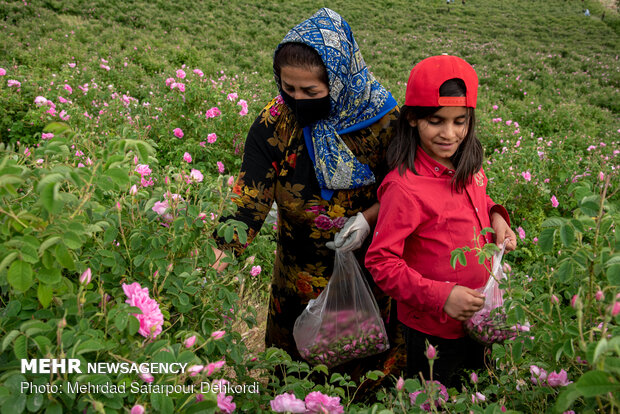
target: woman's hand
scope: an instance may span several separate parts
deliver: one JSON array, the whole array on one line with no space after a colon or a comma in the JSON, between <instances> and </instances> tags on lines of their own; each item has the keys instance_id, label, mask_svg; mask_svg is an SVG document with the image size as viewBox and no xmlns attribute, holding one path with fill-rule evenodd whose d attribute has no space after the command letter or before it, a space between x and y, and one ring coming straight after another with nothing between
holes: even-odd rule
<instances>
[{"instance_id":1,"label":"woman's hand","mask_svg":"<svg viewBox=\"0 0 620 414\"><path fill-rule=\"evenodd\" d=\"M336 234L333 242L327 242L325 247L343 252L355 250L361 246L370 232L370 227L363 213L358 212L356 216L350 217L346 222L341 231Z\"/></svg>"},{"instance_id":2,"label":"woman's hand","mask_svg":"<svg viewBox=\"0 0 620 414\"><path fill-rule=\"evenodd\" d=\"M491 216L491 226L495 232L494 236L495 242L499 247L503 244L505 239L508 239L506 246L506 251L511 251L515 250L517 241L516 235L502 216L500 213L494 212Z\"/></svg>"},{"instance_id":3,"label":"woman's hand","mask_svg":"<svg viewBox=\"0 0 620 414\"><path fill-rule=\"evenodd\" d=\"M224 270L225 270L229 263L227 262L222 262L221 260L226 257L227 257L226 253L216 248L212 248L216 258L216 260L212 267L216 272L220 272Z\"/></svg>"},{"instance_id":4,"label":"woman's hand","mask_svg":"<svg viewBox=\"0 0 620 414\"><path fill-rule=\"evenodd\" d=\"M459 285L455 285L448 297L444 305L443 310L451 317L460 321L465 321L469 319L478 311L483 308L485 297L483 294L475 290Z\"/></svg>"}]
</instances>

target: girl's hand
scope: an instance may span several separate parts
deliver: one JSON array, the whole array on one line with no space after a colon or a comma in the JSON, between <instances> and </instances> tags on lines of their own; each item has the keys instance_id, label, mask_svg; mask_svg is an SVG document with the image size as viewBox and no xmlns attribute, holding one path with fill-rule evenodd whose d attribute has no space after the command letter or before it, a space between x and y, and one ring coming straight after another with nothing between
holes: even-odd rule
<instances>
[{"instance_id":1,"label":"girl's hand","mask_svg":"<svg viewBox=\"0 0 620 414\"><path fill-rule=\"evenodd\" d=\"M491 226L495 232L494 236L496 244L501 247L505 239L509 239L506 245L506 251L511 251L515 250L517 240L516 235L502 216L499 213L495 212L491 216Z\"/></svg>"},{"instance_id":2,"label":"girl's hand","mask_svg":"<svg viewBox=\"0 0 620 414\"><path fill-rule=\"evenodd\" d=\"M482 309L484 302L484 295L477 291L460 285L455 285L448 297L444 305L443 310L451 317L460 321L465 321L471 318L473 314Z\"/></svg>"}]
</instances>

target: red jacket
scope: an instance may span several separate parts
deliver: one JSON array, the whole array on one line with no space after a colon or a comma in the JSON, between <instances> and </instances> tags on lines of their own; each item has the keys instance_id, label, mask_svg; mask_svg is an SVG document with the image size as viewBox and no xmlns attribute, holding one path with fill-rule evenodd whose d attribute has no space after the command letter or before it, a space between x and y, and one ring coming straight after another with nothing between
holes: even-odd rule
<instances>
[{"instance_id":1,"label":"red jacket","mask_svg":"<svg viewBox=\"0 0 620 414\"><path fill-rule=\"evenodd\" d=\"M499 212L509 224L508 213L503 207L494 203L486 193L487 178L481 169L462 193L453 191L451 181L454 171L442 166L419 148L416 153L415 168L419 175L407 170L403 177L395 169L387 175L377 192L381 206L371 245L366 256L366 265L379 287L398 302L398 319L407 326L428 334L449 339L465 336L461 322L450 317L443 311L443 307L453 287L458 284L474 289L482 287L490 276L484 266L479 264L474 252L466 253L467 267L457 264L454 270L450 265L451 250L467 246L473 247L474 226L478 235L482 228L490 227L491 210ZM493 241L489 233L487 239L481 238L482 244Z\"/></svg>"}]
</instances>

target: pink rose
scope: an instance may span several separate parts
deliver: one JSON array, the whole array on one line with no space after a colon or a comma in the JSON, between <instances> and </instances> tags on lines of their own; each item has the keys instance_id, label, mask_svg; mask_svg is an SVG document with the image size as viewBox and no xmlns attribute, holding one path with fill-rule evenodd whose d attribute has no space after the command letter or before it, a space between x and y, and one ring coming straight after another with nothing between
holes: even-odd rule
<instances>
[{"instance_id":1,"label":"pink rose","mask_svg":"<svg viewBox=\"0 0 620 414\"><path fill-rule=\"evenodd\" d=\"M551 201L552 207L557 208L559 205L559 203L555 195L554 194L551 198Z\"/></svg>"},{"instance_id":2,"label":"pink rose","mask_svg":"<svg viewBox=\"0 0 620 414\"><path fill-rule=\"evenodd\" d=\"M232 402L233 397L231 396L226 396L226 394L222 392L220 392L217 396L217 403L218 407L221 411L222 412L226 414L232 413L236 408L236 404Z\"/></svg>"},{"instance_id":3,"label":"pink rose","mask_svg":"<svg viewBox=\"0 0 620 414\"><path fill-rule=\"evenodd\" d=\"M163 315L156 300L150 298L148 288L141 288L140 284L136 282L130 285L124 284L122 286L125 293L129 298L125 301L131 306L139 307L143 314L133 314L138 320L140 324L139 332L142 336L154 338L161 333L164 320Z\"/></svg>"},{"instance_id":4,"label":"pink rose","mask_svg":"<svg viewBox=\"0 0 620 414\"><path fill-rule=\"evenodd\" d=\"M130 412L130 414L144 414L145 412L145 408L141 405L137 404L133 406Z\"/></svg>"},{"instance_id":5,"label":"pink rose","mask_svg":"<svg viewBox=\"0 0 620 414\"><path fill-rule=\"evenodd\" d=\"M209 118L213 118L218 116L222 113L221 112L217 107L213 107L208 110L207 110L205 115L207 119Z\"/></svg>"},{"instance_id":6,"label":"pink rose","mask_svg":"<svg viewBox=\"0 0 620 414\"><path fill-rule=\"evenodd\" d=\"M81 284L86 286L91 282L92 276L92 272L90 268L87 268L81 275L79 278L80 285Z\"/></svg>"},{"instance_id":7,"label":"pink rose","mask_svg":"<svg viewBox=\"0 0 620 414\"><path fill-rule=\"evenodd\" d=\"M184 341L184 345L186 348L190 348L195 344L196 340L196 336L194 335L188 338Z\"/></svg>"},{"instance_id":8,"label":"pink rose","mask_svg":"<svg viewBox=\"0 0 620 414\"><path fill-rule=\"evenodd\" d=\"M547 377L547 382L551 387L555 387L566 386L571 383L572 383L572 381L568 381L567 374L567 373L563 368L559 373L553 372L549 373Z\"/></svg>"},{"instance_id":9,"label":"pink rose","mask_svg":"<svg viewBox=\"0 0 620 414\"><path fill-rule=\"evenodd\" d=\"M192 162L192 158L190 154L187 152L185 152L183 156L184 161L188 162L186 163L190 163Z\"/></svg>"},{"instance_id":10,"label":"pink rose","mask_svg":"<svg viewBox=\"0 0 620 414\"><path fill-rule=\"evenodd\" d=\"M173 130L173 134L178 138L182 138L184 135L183 130L179 128L176 128Z\"/></svg>"},{"instance_id":11,"label":"pink rose","mask_svg":"<svg viewBox=\"0 0 620 414\"><path fill-rule=\"evenodd\" d=\"M187 370L187 371L189 374L189 376L193 377L200 373L203 370L204 366L200 365L191 365Z\"/></svg>"},{"instance_id":12,"label":"pink rose","mask_svg":"<svg viewBox=\"0 0 620 414\"><path fill-rule=\"evenodd\" d=\"M536 385L543 385L547 378L547 372L543 369L535 365L531 365L530 368L531 378L531 382Z\"/></svg>"},{"instance_id":13,"label":"pink rose","mask_svg":"<svg viewBox=\"0 0 620 414\"><path fill-rule=\"evenodd\" d=\"M275 412L282 413L282 412L299 413L305 413L306 409L306 406L304 401L296 398L294 394L288 393L285 393L278 395L272 400L270 402L271 409Z\"/></svg>"},{"instance_id":14,"label":"pink rose","mask_svg":"<svg viewBox=\"0 0 620 414\"><path fill-rule=\"evenodd\" d=\"M212 332L211 337L216 340L220 339L224 336L226 332L223 330L218 330L220 331L216 331Z\"/></svg>"},{"instance_id":15,"label":"pink rose","mask_svg":"<svg viewBox=\"0 0 620 414\"><path fill-rule=\"evenodd\" d=\"M139 376L144 382L151 383L154 381L154 377L149 373L140 373Z\"/></svg>"},{"instance_id":16,"label":"pink rose","mask_svg":"<svg viewBox=\"0 0 620 414\"><path fill-rule=\"evenodd\" d=\"M47 104L48 102L48 101L45 97L41 96L37 96L34 101L35 105L39 107Z\"/></svg>"},{"instance_id":17,"label":"pink rose","mask_svg":"<svg viewBox=\"0 0 620 414\"><path fill-rule=\"evenodd\" d=\"M190 172L190 175L193 180L197 182L202 182L204 178L203 174L198 170L194 169L193 168Z\"/></svg>"},{"instance_id":18,"label":"pink rose","mask_svg":"<svg viewBox=\"0 0 620 414\"><path fill-rule=\"evenodd\" d=\"M258 266L253 266L251 270L250 274L255 277L259 275L261 273L261 269L262 270L260 265L256 265Z\"/></svg>"},{"instance_id":19,"label":"pink rose","mask_svg":"<svg viewBox=\"0 0 620 414\"><path fill-rule=\"evenodd\" d=\"M149 176L151 173L152 172L148 164L138 164L135 169L134 171L141 175L141 177Z\"/></svg>"},{"instance_id":20,"label":"pink rose","mask_svg":"<svg viewBox=\"0 0 620 414\"><path fill-rule=\"evenodd\" d=\"M203 372L206 372L206 375L209 376L218 371L225 365L225 360L221 360L216 362L210 363L203 369Z\"/></svg>"},{"instance_id":21,"label":"pink rose","mask_svg":"<svg viewBox=\"0 0 620 414\"><path fill-rule=\"evenodd\" d=\"M344 413L344 409L340 403L340 397L332 397L325 395L317 391L315 391L308 394L305 399L306 409L307 409L306 413L311 414L325 413L328 414L339 414Z\"/></svg>"},{"instance_id":22,"label":"pink rose","mask_svg":"<svg viewBox=\"0 0 620 414\"><path fill-rule=\"evenodd\" d=\"M214 133L209 133L207 137L207 142L210 143L215 143L217 139L217 135Z\"/></svg>"}]
</instances>

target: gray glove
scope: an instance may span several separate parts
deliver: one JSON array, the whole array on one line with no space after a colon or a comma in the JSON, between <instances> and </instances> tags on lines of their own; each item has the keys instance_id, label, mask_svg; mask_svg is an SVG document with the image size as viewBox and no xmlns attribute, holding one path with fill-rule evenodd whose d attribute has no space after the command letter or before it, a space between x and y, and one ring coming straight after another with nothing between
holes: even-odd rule
<instances>
[{"instance_id":1,"label":"gray glove","mask_svg":"<svg viewBox=\"0 0 620 414\"><path fill-rule=\"evenodd\" d=\"M362 244L370 232L370 227L364 216L360 211L354 216L349 218L346 222L341 231L335 234L334 241L327 242L326 245L329 249L336 250L344 252L358 249Z\"/></svg>"}]
</instances>

